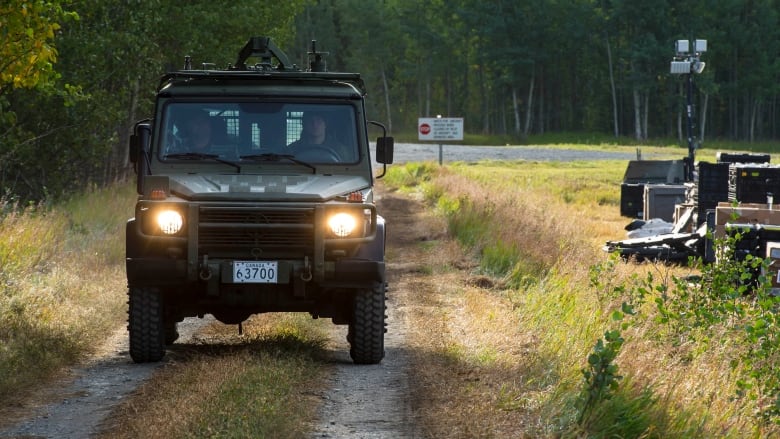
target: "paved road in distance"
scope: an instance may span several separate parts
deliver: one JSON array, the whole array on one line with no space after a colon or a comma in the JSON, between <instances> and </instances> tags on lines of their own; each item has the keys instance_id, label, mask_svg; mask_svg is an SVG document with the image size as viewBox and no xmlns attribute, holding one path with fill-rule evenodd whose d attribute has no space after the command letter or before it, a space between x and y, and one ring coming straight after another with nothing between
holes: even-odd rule
<instances>
[{"instance_id":1,"label":"paved road in distance","mask_svg":"<svg viewBox=\"0 0 780 439\"><path fill-rule=\"evenodd\" d=\"M553 149L540 146L478 146L443 144L442 151L443 163L457 161L474 162L487 159L498 160L556 161L624 160L636 160L637 156L636 152L600 151L568 149ZM439 144L396 143L394 150L394 163L400 163L424 161L439 162ZM652 159L657 158L652 154L643 153L643 159ZM680 160L686 153L680 150Z\"/></svg>"}]
</instances>

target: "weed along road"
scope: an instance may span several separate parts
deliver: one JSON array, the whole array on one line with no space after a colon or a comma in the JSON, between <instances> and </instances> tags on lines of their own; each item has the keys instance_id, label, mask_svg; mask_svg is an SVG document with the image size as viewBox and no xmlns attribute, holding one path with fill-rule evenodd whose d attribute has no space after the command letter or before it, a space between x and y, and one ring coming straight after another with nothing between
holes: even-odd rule
<instances>
[{"instance_id":1,"label":"weed along road","mask_svg":"<svg viewBox=\"0 0 780 439\"><path fill-rule=\"evenodd\" d=\"M387 263L388 283L385 357L379 365L354 365L350 360L345 327L332 325L329 319L288 319L285 314L263 314L247 321L241 336L235 327L204 319L189 319L179 328L180 336L161 363L133 364L128 354L127 333L123 323L93 358L49 384L31 390L29 399L12 407L0 405L0 438L33 437L51 438L126 437L290 437L335 438L516 437L518 425L536 422L525 418L508 384L515 381L533 354L533 335L521 333L513 323L513 309L490 278L475 274L475 262L447 237L447 224L414 194L396 192L378 181L377 209L388 221ZM519 159L523 152L534 155L529 160L595 160L595 153L583 158L583 151L548 150L543 159L539 148L479 148L458 146L445 154L446 160L470 161L492 157ZM397 144L396 153L399 162L435 160L435 145ZM632 159L630 154L609 153L598 158L613 160Z\"/></svg>"}]
</instances>

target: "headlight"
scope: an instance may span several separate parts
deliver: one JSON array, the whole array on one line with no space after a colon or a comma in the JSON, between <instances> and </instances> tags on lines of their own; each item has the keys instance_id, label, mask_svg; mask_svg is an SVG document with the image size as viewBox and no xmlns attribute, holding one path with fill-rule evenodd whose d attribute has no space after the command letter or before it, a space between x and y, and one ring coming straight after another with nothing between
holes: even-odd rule
<instances>
[{"instance_id":1,"label":"headlight","mask_svg":"<svg viewBox=\"0 0 780 439\"><path fill-rule=\"evenodd\" d=\"M352 234L356 227L357 222L354 216L341 212L343 213L338 213L329 218L328 225L333 234L338 237L346 237Z\"/></svg>"},{"instance_id":2,"label":"headlight","mask_svg":"<svg viewBox=\"0 0 780 439\"><path fill-rule=\"evenodd\" d=\"M161 231L165 234L172 235L178 233L181 229L183 225L183 218L177 211L171 210L166 210L157 214L157 223Z\"/></svg>"}]
</instances>

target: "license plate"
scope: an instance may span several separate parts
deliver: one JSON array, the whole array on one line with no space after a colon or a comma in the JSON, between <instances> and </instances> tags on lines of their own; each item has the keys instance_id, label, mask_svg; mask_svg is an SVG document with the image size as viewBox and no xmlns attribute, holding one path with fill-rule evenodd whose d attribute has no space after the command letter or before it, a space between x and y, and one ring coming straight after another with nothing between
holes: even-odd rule
<instances>
[{"instance_id":1,"label":"license plate","mask_svg":"<svg viewBox=\"0 0 780 439\"><path fill-rule=\"evenodd\" d=\"M233 261L233 283L278 283L278 261Z\"/></svg>"}]
</instances>

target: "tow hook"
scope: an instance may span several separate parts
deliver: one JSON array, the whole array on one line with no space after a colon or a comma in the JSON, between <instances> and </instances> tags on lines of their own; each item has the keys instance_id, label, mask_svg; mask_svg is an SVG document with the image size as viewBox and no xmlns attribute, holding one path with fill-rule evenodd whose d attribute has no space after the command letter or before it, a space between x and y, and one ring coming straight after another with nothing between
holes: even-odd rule
<instances>
[{"instance_id":1,"label":"tow hook","mask_svg":"<svg viewBox=\"0 0 780 439\"><path fill-rule=\"evenodd\" d=\"M310 265L308 256L306 256L304 260L304 266L302 271L301 272L301 278L304 282L308 282L311 281L312 277L311 265Z\"/></svg>"},{"instance_id":2,"label":"tow hook","mask_svg":"<svg viewBox=\"0 0 780 439\"><path fill-rule=\"evenodd\" d=\"M211 270L208 265L208 255L204 255L203 257L203 261L200 268L199 276L201 280L207 281L212 278L212 274Z\"/></svg>"}]
</instances>

